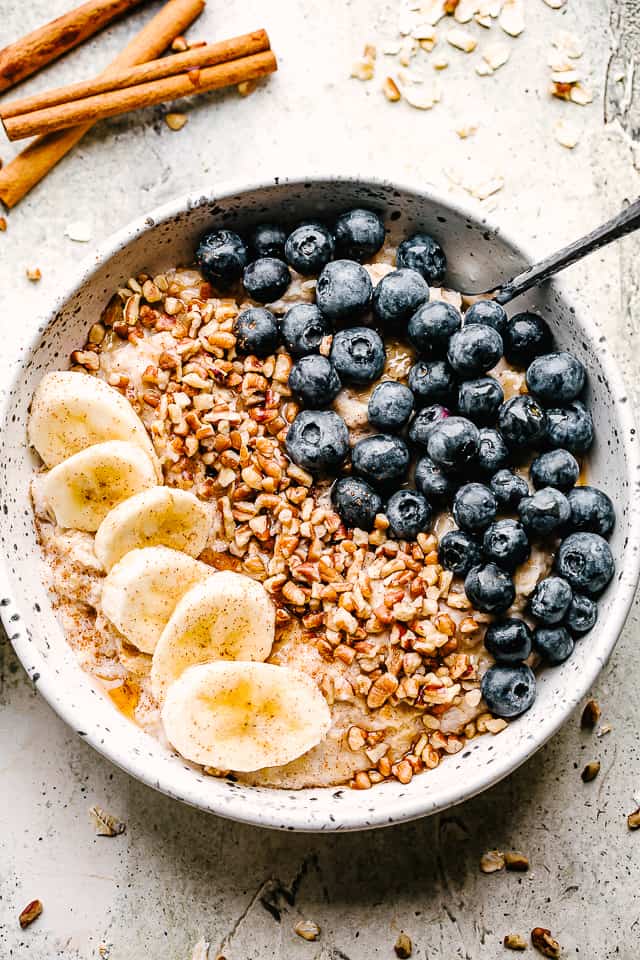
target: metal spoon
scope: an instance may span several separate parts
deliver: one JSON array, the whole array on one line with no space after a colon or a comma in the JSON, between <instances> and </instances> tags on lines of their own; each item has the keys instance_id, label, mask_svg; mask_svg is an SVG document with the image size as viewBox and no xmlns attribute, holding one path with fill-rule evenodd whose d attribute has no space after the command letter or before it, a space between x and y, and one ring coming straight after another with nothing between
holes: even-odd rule
<instances>
[{"instance_id":1,"label":"metal spoon","mask_svg":"<svg viewBox=\"0 0 640 960\"><path fill-rule=\"evenodd\" d=\"M492 299L503 305L524 293L531 288L540 284L558 272L613 241L640 228L640 198L632 203L618 215L578 240L547 257L515 277L503 283L498 287L480 294L465 294L465 299Z\"/></svg>"}]
</instances>

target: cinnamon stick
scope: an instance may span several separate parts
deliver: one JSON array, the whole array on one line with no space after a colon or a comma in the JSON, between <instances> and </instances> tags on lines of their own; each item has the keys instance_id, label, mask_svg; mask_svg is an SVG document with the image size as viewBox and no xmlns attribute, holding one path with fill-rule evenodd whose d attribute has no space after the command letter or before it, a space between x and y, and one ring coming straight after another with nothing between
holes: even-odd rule
<instances>
[{"instance_id":1,"label":"cinnamon stick","mask_svg":"<svg viewBox=\"0 0 640 960\"><path fill-rule=\"evenodd\" d=\"M231 39L198 47L187 51L147 62L115 73L72 84L0 105L0 119L4 120L21 115L115 90L133 86L200 68L234 60L268 50L270 46L267 33L262 29Z\"/></svg>"},{"instance_id":2,"label":"cinnamon stick","mask_svg":"<svg viewBox=\"0 0 640 960\"><path fill-rule=\"evenodd\" d=\"M81 6L39 28L0 51L0 91L6 90L50 62L73 48L97 32L114 19L140 4L143 0L90 0Z\"/></svg>"},{"instance_id":3,"label":"cinnamon stick","mask_svg":"<svg viewBox=\"0 0 640 960\"><path fill-rule=\"evenodd\" d=\"M267 75L277 70L277 62L273 52L269 50L255 55L146 83L109 92L10 118L3 122L7 136L12 141L58 130L84 123L90 119L95 121L183 97L229 86Z\"/></svg>"},{"instance_id":4,"label":"cinnamon stick","mask_svg":"<svg viewBox=\"0 0 640 960\"><path fill-rule=\"evenodd\" d=\"M31 144L14 159L0 170L0 199L9 208L15 206L73 147L93 125L93 120L83 125L43 137ZM206 0L169 0L165 5L127 45L104 74L156 58L165 51L175 37L183 33L202 11Z\"/></svg>"}]
</instances>

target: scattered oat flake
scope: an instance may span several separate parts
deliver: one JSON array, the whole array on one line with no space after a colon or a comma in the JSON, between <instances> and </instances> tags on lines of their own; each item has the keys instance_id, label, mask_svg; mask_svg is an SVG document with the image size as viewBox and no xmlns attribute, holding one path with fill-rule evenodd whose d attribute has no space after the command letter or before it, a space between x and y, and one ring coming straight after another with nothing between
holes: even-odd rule
<instances>
[{"instance_id":1,"label":"scattered oat flake","mask_svg":"<svg viewBox=\"0 0 640 960\"><path fill-rule=\"evenodd\" d=\"M488 16L494 19L498 18L502 9L504 0L480 0L478 7L479 13L482 16Z\"/></svg>"},{"instance_id":2,"label":"scattered oat flake","mask_svg":"<svg viewBox=\"0 0 640 960\"><path fill-rule=\"evenodd\" d=\"M382 52L384 55L393 56L397 55L400 51L401 45L399 42L390 42L385 44L382 48Z\"/></svg>"},{"instance_id":3,"label":"scattered oat flake","mask_svg":"<svg viewBox=\"0 0 640 960\"><path fill-rule=\"evenodd\" d=\"M363 55L365 58L375 60L377 56L377 47L373 44L366 44L363 51Z\"/></svg>"},{"instance_id":4,"label":"scattered oat flake","mask_svg":"<svg viewBox=\"0 0 640 960\"><path fill-rule=\"evenodd\" d=\"M490 874L502 870L505 865L505 859L503 853L499 850L490 850L483 854L480 860L480 871L486 874Z\"/></svg>"},{"instance_id":5,"label":"scattered oat flake","mask_svg":"<svg viewBox=\"0 0 640 960\"><path fill-rule=\"evenodd\" d=\"M40 281L42 276L41 272L39 268L27 268L26 273L27 279L33 282L37 282Z\"/></svg>"},{"instance_id":6,"label":"scattered oat flake","mask_svg":"<svg viewBox=\"0 0 640 960\"><path fill-rule=\"evenodd\" d=\"M527 946L525 939L518 934L508 934L504 937L503 944L508 949L520 951L526 950Z\"/></svg>"},{"instance_id":7,"label":"scattered oat flake","mask_svg":"<svg viewBox=\"0 0 640 960\"><path fill-rule=\"evenodd\" d=\"M320 935L321 930L318 924L311 920L300 920L294 927L294 932L303 939L311 942L317 940Z\"/></svg>"},{"instance_id":8,"label":"scattered oat flake","mask_svg":"<svg viewBox=\"0 0 640 960\"><path fill-rule=\"evenodd\" d=\"M409 83L402 88L402 95L409 105L417 109L424 110L432 109L435 104L440 101L440 94L438 89L435 85L423 85L417 88Z\"/></svg>"},{"instance_id":9,"label":"scattered oat flake","mask_svg":"<svg viewBox=\"0 0 640 960\"><path fill-rule=\"evenodd\" d=\"M556 124L554 128L554 135L556 139L560 144L568 149L572 149L578 144L581 135L581 131L576 125L566 118L562 118Z\"/></svg>"},{"instance_id":10,"label":"scattered oat flake","mask_svg":"<svg viewBox=\"0 0 640 960\"><path fill-rule=\"evenodd\" d=\"M90 808L89 813L95 824L95 828L96 835L112 837L123 834L126 829L126 824L113 816L95 804Z\"/></svg>"},{"instance_id":11,"label":"scattered oat flake","mask_svg":"<svg viewBox=\"0 0 640 960\"><path fill-rule=\"evenodd\" d=\"M445 0L426 0L420 6L421 15L430 25L435 26L446 14L446 4Z\"/></svg>"},{"instance_id":12,"label":"scattered oat flake","mask_svg":"<svg viewBox=\"0 0 640 960\"><path fill-rule=\"evenodd\" d=\"M22 911L19 916L19 922L22 929L26 928L38 918L42 912L43 908L42 902L38 899L35 899L28 903L26 907Z\"/></svg>"},{"instance_id":13,"label":"scattered oat flake","mask_svg":"<svg viewBox=\"0 0 640 960\"><path fill-rule=\"evenodd\" d=\"M635 830L640 828L640 807L627 816L627 825L630 830Z\"/></svg>"},{"instance_id":14,"label":"scattered oat flake","mask_svg":"<svg viewBox=\"0 0 640 960\"><path fill-rule=\"evenodd\" d=\"M523 31L525 27L524 12L524 5L522 0L505 0L498 21L501 28L509 35L515 37L519 36Z\"/></svg>"},{"instance_id":15,"label":"scattered oat flake","mask_svg":"<svg viewBox=\"0 0 640 960\"><path fill-rule=\"evenodd\" d=\"M167 113L164 118L166 125L173 131L177 131L183 128L187 121L187 115L180 113Z\"/></svg>"},{"instance_id":16,"label":"scattered oat flake","mask_svg":"<svg viewBox=\"0 0 640 960\"><path fill-rule=\"evenodd\" d=\"M545 957L556 958L560 956L560 944L551 935L550 931L546 928L536 927L531 932L531 940L534 947L541 952Z\"/></svg>"},{"instance_id":17,"label":"scattered oat flake","mask_svg":"<svg viewBox=\"0 0 640 960\"><path fill-rule=\"evenodd\" d=\"M391 102L398 102L401 98L401 92L392 77L387 76L383 82L382 89L387 99Z\"/></svg>"},{"instance_id":18,"label":"scattered oat flake","mask_svg":"<svg viewBox=\"0 0 640 960\"><path fill-rule=\"evenodd\" d=\"M208 960L210 943L206 941L203 936L194 946L191 960Z\"/></svg>"},{"instance_id":19,"label":"scattered oat flake","mask_svg":"<svg viewBox=\"0 0 640 960\"><path fill-rule=\"evenodd\" d=\"M421 22L412 29L411 34L412 38L418 41L427 41L435 45L437 38L437 34L433 26L427 23L423 23Z\"/></svg>"},{"instance_id":20,"label":"scattered oat flake","mask_svg":"<svg viewBox=\"0 0 640 960\"><path fill-rule=\"evenodd\" d=\"M478 11L479 7L477 0L460 0L454 12L454 19L459 23L466 23L470 22Z\"/></svg>"},{"instance_id":21,"label":"scattered oat flake","mask_svg":"<svg viewBox=\"0 0 640 960\"><path fill-rule=\"evenodd\" d=\"M583 41L574 34L566 30L559 30L552 36L551 40L552 46L563 53L568 57L572 59L580 58L583 54L584 50L584 46Z\"/></svg>"},{"instance_id":22,"label":"scattered oat flake","mask_svg":"<svg viewBox=\"0 0 640 960\"><path fill-rule=\"evenodd\" d=\"M551 78L553 83L558 84L577 84L582 78L582 74L570 65L567 69L557 70L552 71Z\"/></svg>"},{"instance_id":23,"label":"scattered oat flake","mask_svg":"<svg viewBox=\"0 0 640 960\"><path fill-rule=\"evenodd\" d=\"M91 223L85 220L77 220L67 225L65 231L65 235L74 242L89 242L93 236L93 231Z\"/></svg>"},{"instance_id":24,"label":"scattered oat flake","mask_svg":"<svg viewBox=\"0 0 640 960\"><path fill-rule=\"evenodd\" d=\"M543 0L550 8L555 9L560 9L566 4L566 0Z\"/></svg>"},{"instance_id":25,"label":"scattered oat flake","mask_svg":"<svg viewBox=\"0 0 640 960\"><path fill-rule=\"evenodd\" d=\"M477 14L474 17L475 22L479 25L489 30L492 24L491 17L485 15Z\"/></svg>"},{"instance_id":26,"label":"scattered oat flake","mask_svg":"<svg viewBox=\"0 0 640 960\"><path fill-rule=\"evenodd\" d=\"M477 74L482 77L485 76L492 76L494 72L490 65L483 61L479 61L476 65L475 69Z\"/></svg>"},{"instance_id":27,"label":"scattered oat flake","mask_svg":"<svg viewBox=\"0 0 640 960\"><path fill-rule=\"evenodd\" d=\"M354 63L351 70L351 77L358 79L362 81L367 81L372 79L374 75L374 61L368 58L363 58Z\"/></svg>"},{"instance_id":28,"label":"scattered oat flake","mask_svg":"<svg viewBox=\"0 0 640 960\"><path fill-rule=\"evenodd\" d=\"M409 38L403 42L399 56L399 61L402 66L409 67L411 60L416 54L418 49L418 42L412 38Z\"/></svg>"},{"instance_id":29,"label":"scattered oat flake","mask_svg":"<svg viewBox=\"0 0 640 960\"><path fill-rule=\"evenodd\" d=\"M458 28L454 28L448 32L446 40L456 48L468 53L472 52L477 47L477 41L469 31Z\"/></svg>"},{"instance_id":30,"label":"scattered oat flake","mask_svg":"<svg viewBox=\"0 0 640 960\"><path fill-rule=\"evenodd\" d=\"M449 67L449 61L444 57L441 57L434 59L433 64L434 69L439 70L443 70Z\"/></svg>"},{"instance_id":31,"label":"scattered oat flake","mask_svg":"<svg viewBox=\"0 0 640 960\"><path fill-rule=\"evenodd\" d=\"M406 960L412 956L413 945L409 936L405 933L401 932L398 937L394 946L395 955L402 960Z\"/></svg>"},{"instance_id":32,"label":"scattered oat flake","mask_svg":"<svg viewBox=\"0 0 640 960\"><path fill-rule=\"evenodd\" d=\"M483 60L495 71L508 62L510 55L510 47L505 43L497 41L485 47L482 53Z\"/></svg>"}]
</instances>

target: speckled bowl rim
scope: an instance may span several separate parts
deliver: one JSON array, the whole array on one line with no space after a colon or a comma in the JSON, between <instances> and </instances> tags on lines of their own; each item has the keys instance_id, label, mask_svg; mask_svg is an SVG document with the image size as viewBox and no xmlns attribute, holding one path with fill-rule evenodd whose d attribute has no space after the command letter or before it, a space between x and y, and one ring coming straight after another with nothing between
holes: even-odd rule
<instances>
[{"instance_id":1,"label":"speckled bowl rim","mask_svg":"<svg viewBox=\"0 0 640 960\"><path fill-rule=\"evenodd\" d=\"M92 730L85 715L64 696L54 672L43 659L38 658L38 690L53 709L75 731L83 730L83 738L111 762L147 785L188 804L237 821L265 827L302 831L325 832L367 829L416 819L457 805L491 787L518 768L556 733L595 681L610 656L626 620L640 575L640 550L631 548L640 542L640 507L634 505L633 493L638 487L640 461L635 424L621 373L609 352L596 322L576 311L576 321L598 354L616 410L628 472L631 505L623 551L624 568L620 579L609 588L615 591L615 602L605 622L599 623L598 638L575 685L555 711L540 720L535 733L520 740L517 751L495 751L492 762L471 780L460 775L434 802L426 791L391 799L380 789L367 793L367 805L340 811L338 820L331 812L331 804L313 803L313 814L304 791L298 793L299 801L270 810L264 794L296 796L294 791L278 791L262 788L249 798L236 794L232 803L213 800L201 790L202 778L195 778L186 789L177 790L165 770L159 777L145 757L123 749L116 737L104 738L104 731ZM337 182L413 194L426 204L437 203L450 209L453 213L487 229L530 264L535 259L522 244L492 222L469 207L419 184L347 174L338 175L317 173L307 176L276 177L251 183L228 181L208 193L200 191L180 196L133 220L99 245L96 250L72 271L46 314L29 326L32 332L18 345L14 374L0 404L0 423L5 423L13 392L19 385L22 372L47 327L65 305L89 279L96 268L149 229L197 206L273 187L297 187L316 182ZM8 557L2 556L0 560L5 606L0 607L0 617L10 637L10 613L21 611L9 589ZM26 671L33 675L34 653L25 630L11 642ZM552 285L565 302L572 303L561 279L555 279ZM328 798L337 788L325 788Z\"/></svg>"}]
</instances>

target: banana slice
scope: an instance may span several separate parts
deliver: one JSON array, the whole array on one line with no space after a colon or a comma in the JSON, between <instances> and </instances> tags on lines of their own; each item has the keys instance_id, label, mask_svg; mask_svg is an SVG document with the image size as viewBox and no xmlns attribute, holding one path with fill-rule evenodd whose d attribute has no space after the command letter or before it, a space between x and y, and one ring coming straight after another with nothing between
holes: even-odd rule
<instances>
[{"instance_id":1,"label":"banana slice","mask_svg":"<svg viewBox=\"0 0 640 960\"><path fill-rule=\"evenodd\" d=\"M28 427L28 442L35 448L47 467L52 467L89 446L111 440L125 440L136 444L143 449L152 460L159 479L163 479L160 467L150 438L142 422L127 399L99 378L78 372L69 371L49 373L42 379L33 398Z\"/></svg>"},{"instance_id":2,"label":"banana slice","mask_svg":"<svg viewBox=\"0 0 640 960\"><path fill-rule=\"evenodd\" d=\"M218 662L189 667L170 688L161 713L167 739L180 754L191 761L225 770L244 772L286 764L307 752L324 738L331 724L330 708L312 679L289 668L258 662Z\"/></svg>"},{"instance_id":3,"label":"banana slice","mask_svg":"<svg viewBox=\"0 0 640 960\"><path fill-rule=\"evenodd\" d=\"M206 505L190 492L162 486L143 491L116 506L105 518L97 530L94 547L96 555L107 571L132 549L163 545L195 557L199 556L206 544L211 527L212 517Z\"/></svg>"},{"instance_id":4,"label":"banana slice","mask_svg":"<svg viewBox=\"0 0 640 960\"><path fill-rule=\"evenodd\" d=\"M179 601L188 590L211 574L211 568L189 556L164 546L153 546L128 552L111 570L104 582L101 603L103 613L132 644L145 653L153 653L162 631Z\"/></svg>"},{"instance_id":5,"label":"banana slice","mask_svg":"<svg viewBox=\"0 0 640 960\"><path fill-rule=\"evenodd\" d=\"M40 493L47 507L52 511L59 526L91 532L97 530L107 513L123 500L158 483L153 464L147 454L137 444L121 441L109 441L96 444L71 456L51 469L40 481Z\"/></svg>"},{"instance_id":6,"label":"banana slice","mask_svg":"<svg viewBox=\"0 0 640 960\"><path fill-rule=\"evenodd\" d=\"M161 635L154 653L151 674L153 692L158 700L164 699L168 686L193 664L221 660L261 661L266 659L272 648L275 629L275 612L272 602L262 585L249 577L228 570L213 574L187 592L179 602Z\"/></svg>"}]
</instances>

